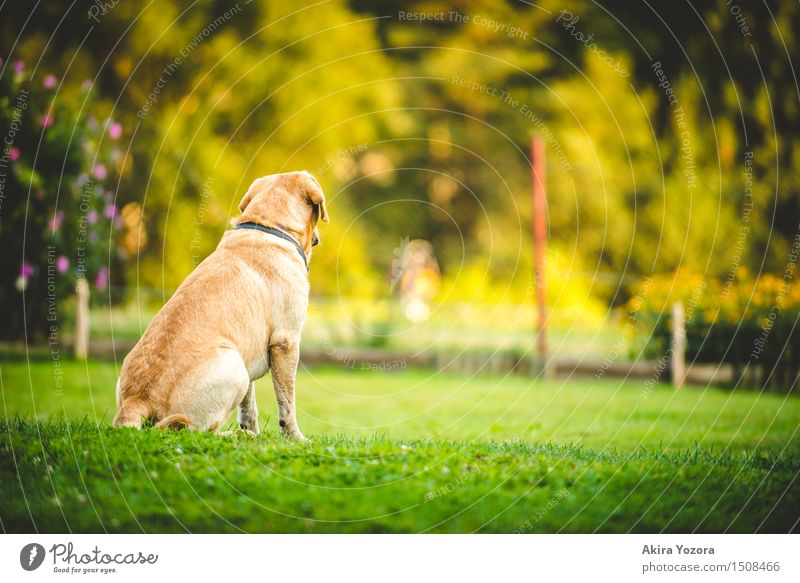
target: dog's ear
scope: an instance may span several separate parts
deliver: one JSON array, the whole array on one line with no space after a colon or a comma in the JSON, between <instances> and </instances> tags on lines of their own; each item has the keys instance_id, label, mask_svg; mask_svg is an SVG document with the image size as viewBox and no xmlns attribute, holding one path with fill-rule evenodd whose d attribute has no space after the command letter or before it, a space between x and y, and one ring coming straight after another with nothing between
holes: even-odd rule
<instances>
[{"instance_id":1,"label":"dog's ear","mask_svg":"<svg viewBox=\"0 0 800 583\"><path fill-rule=\"evenodd\" d=\"M261 186L262 179L256 179L250 186L248 190L239 204L240 213L243 213L244 211L258 191L260 190Z\"/></svg>"},{"instance_id":2,"label":"dog's ear","mask_svg":"<svg viewBox=\"0 0 800 583\"><path fill-rule=\"evenodd\" d=\"M319 219L324 222L329 222L329 218L326 203L325 196L321 186L312 174L308 172L302 173L308 178L307 183L308 184L306 193L311 203L319 207Z\"/></svg>"}]
</instances>

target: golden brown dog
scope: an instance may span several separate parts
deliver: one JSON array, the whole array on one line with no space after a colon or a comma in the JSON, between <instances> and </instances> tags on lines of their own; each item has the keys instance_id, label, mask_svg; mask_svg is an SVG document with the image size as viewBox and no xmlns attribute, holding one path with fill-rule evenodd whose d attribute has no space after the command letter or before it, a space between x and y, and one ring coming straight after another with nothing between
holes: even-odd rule
<instances>
[{"instance_id":1,"label":"golden brown dog","mask_svg":"<svg viewBox=\"0 0 800 583\"><path fill-rule=\"evenodd\" d=\"M309 288L307 265L313 246L318 242L317 221L328 221L325 197L319 184L308 172L292 172L259 178L252 184L239 205L241 215L233 221L234 229L226 231L216 250L191 273L156 316L136 346L125 358L117 385L117 412L114 425L140 427L144 419L152 419L157 426L217 431L237 406L240 428L258 433L254 381L271 370L281 430L289 437L304 439L297 425L295 407L295 377L298 363L300 336L308 304Z\"/></svg>"}]
</instances>

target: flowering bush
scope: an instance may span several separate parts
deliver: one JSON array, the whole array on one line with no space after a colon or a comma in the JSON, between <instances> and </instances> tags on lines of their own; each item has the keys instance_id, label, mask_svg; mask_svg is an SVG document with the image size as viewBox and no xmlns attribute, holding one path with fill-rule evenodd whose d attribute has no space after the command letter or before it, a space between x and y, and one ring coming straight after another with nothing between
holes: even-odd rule
<instances>
[{"instance_id":1,"label":"flowering bush","mask_svg":"<svg viewBox=\"0 0 800 583\"><path fill-rule=\"evenodd\" d=\"M59 80L52 74L30 79L23 62L9 64L0 80L0 224L0 270L4 284L0 292L0 300L4 308L4 326L0 328L0 337L13 340L24 339L36 341L57 334L57 324L64 315L64 301L72 298L78 278L86 277L95 297L109 290L109 267L116 262L114 229L118 216L113 185L120 168L122 153L115 145L122 132L121 126L111 120L101 122L86 113L94 110L89 85L79 91L59 93Z\"/></svg>"},{"instance_id":2,"label":"flowering bush","mask_svg":"<svg viewBox=\"0 0 800 583\"><path fill-rule=\"evenodd\" d=\"M658 358L666 352L672 337L671 307L675 302L681 301L685 309L688 362L728 363L734 366L738 378L748 365L751 370L746 380L763 385L791 387L800 371L800 285L795 283L795 264L791 260L783 274L765 274L752 279L744 269L722 281L684 272L650 278L646 293L641 293L629 301L628 310L639 309L637 336L646 356Z\"/></svg>"}]
</instances>

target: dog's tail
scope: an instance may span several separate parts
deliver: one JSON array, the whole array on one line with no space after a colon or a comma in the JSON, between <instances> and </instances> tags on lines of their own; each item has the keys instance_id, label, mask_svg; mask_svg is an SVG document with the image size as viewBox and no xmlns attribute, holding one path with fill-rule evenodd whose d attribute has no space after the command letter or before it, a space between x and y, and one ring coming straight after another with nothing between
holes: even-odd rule
<instances>
[{"instance_id":1,"label":"dog's tail","mask_svg":"<svg viewBox=\"0 0 800 583\"><path fill-rule=\"evenodd\" d=\"M174 414L166 417L156 424L156 428L164 429L164 428L180 430L190 427L191 423L191 420L185 416L180 414Z\"/></svg>"},{"instance_id":2,"label":"dog's tail","mask_svg":"<svg viewBox=\"0 0 800 583\"><path fill-rule=\"evenodd\" d=\"M140 428L144 421L152 416L152 411L150 406L146 402L133 399L129 399L124 401L118 410L113 422L114 426ZM192 423L190 419L184 415L180 414L173 414L162 419L155 424L155 427L161 429L184 429L190 427Z\"/></svg>"},{"instance_id":3,"label":"dog's tail","mask_svg":"<svg viewBox=\"0 0 800 583\"><path fill-rule=\"evenodd\" d=\"M120 402L117 413L113 422L113 426L140 428L144 419L148 418L151 414L150 408L146 402L131 398Z\"/></svg>"}]
</instances>

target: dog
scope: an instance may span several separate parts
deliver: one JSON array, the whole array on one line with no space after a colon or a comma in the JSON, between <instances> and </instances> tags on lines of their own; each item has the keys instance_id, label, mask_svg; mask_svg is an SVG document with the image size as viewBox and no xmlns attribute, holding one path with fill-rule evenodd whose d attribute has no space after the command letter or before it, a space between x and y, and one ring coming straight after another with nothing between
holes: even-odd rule
<instances>
[{"instance_id":1,"label":"dog","mask_svg":"<svg viewBox=\"0 0 800 583\"><path fill-rule=\"evenodd\" d=\"M232 221L233 228L225 232L217 248L189 276L154 318L137 344L124 360L116 388L117 413L113 425L138 428L148 419L157 427L217 432L235 408L241 430L259 433L254 381L271 371L281 431L288 437L305 440L297 425L295 406L295 378L298 364L300 337L308 305L309 290L308 265L313 247L319 243L318 222L329 221L323 189L310 173L303 171L271 175L255 180L239 204L240 215Z\"/></svg>"}]
</instances>

